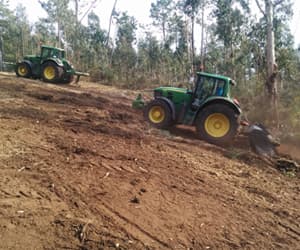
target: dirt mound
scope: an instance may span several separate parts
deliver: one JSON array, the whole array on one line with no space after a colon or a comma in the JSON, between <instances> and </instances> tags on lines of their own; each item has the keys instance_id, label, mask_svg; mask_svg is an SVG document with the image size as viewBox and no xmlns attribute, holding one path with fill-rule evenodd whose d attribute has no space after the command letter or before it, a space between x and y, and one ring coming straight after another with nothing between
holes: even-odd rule
<instances>
[{"instance_id":1,"label":"dirt mound","mask_svg":"<svg viewBox=\"0 0 300 250\"><path fill-rule=\"evenodd\" d=\"M299 177L285 174L251 153L244 138L240 138L229 148L220 148L196 139L192 128L178 126L169 131L157 130L149 127L143 120L142 113L131 109L131 101L135 93L88 83L71 86L53 85L31 80L5 76L0 77L0 235L1 240L0 249L217 249L299 249L300 231L299 222L300 214Z\"/></svg>"}]
</instances>

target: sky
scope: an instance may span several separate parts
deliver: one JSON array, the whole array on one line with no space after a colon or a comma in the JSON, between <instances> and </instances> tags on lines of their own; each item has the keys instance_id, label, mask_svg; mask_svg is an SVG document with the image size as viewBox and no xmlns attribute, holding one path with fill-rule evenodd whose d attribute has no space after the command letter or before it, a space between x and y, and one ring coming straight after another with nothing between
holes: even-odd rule
<instances>
[{"instance_id":1,"label":"sky","mask_svg":"<svg viewBox=\"0 0 300 250\"><path fill-rule=\"evenodd\" d=\"M151 2L155 2L155 0L118 0L117 7L116 5L117 10L127 11L129 15L133 16L137 19L139 23L146 24L151 24L150 13ZM39 17L45 17L46 13L40 6L37 0L9 0L10 5L11 9L14 9L18 3L22 3L26 8L28 13L34 13L34 15L28 15L30 22L34 22L38 20ZM108 29L109 18L113 6L114 0L98 0L98 4L93 11L100 17L100 24L102 29ZM293 19L290 24L291 31L295 39L295 46L300 44L300 0L293 0L294 4L293 9L294 15Z\"/></svg>"},{"instance_id":2,"label":"sky","mask_svg":"<svg viewBox=\"0 0 300 250\"><path fill-rule=\"evenodd\" d=\"M152 0L118 0L116 7L117 11L127 11L129 15L133 16L141 23L146 24L150 24L151 22L149 15L150 15L150 9ZM46 17L47 15L45 11L41 7L37 0L9 0L9 2L11 9L14 9L17 5L19 3L26 7L27 13L37 13L33 15L28 15L29 19L32 23L36 21L41 17ZM98 0L98 4L96 6L93 10L100 18L100 25L102 29L108 30L110 14L113 7L114 1L112 0ZM88 5L83 11L82 9L82 16L89 7Z\"/></svg>"}]
</instances>

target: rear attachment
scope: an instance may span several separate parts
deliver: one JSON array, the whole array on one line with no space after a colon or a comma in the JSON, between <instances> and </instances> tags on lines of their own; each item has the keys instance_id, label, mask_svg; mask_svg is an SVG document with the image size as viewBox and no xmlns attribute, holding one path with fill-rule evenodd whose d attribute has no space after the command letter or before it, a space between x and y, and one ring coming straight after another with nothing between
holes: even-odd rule
<instances>
[{"instance_id":1,"label":"rear attachment","mask_svg":"<svg viewBox=\"0 0 300 250\"><path fill-rule=\"evenodd\" d=\"M75 83L78 83L80 79L80 76L84 76L89 77L89 73L79 72L80 71L75 71L74 75L77 76L76 79Z\"/></svg>"},{"instance_id":2,"label":"rear attachment","mask_svg":"<svg viewBox=\"0 0 300 250\"><path fill-rule=\"evenodd\" d=\"M278 154L277 153L276 147L280 145L278 141L276 141L265 127L261 124L254 124L247 127L246 127L245 131L248 135L250 146L253 151L259 155L264 156L274 157Z\"/></svg>"}]
</instances>

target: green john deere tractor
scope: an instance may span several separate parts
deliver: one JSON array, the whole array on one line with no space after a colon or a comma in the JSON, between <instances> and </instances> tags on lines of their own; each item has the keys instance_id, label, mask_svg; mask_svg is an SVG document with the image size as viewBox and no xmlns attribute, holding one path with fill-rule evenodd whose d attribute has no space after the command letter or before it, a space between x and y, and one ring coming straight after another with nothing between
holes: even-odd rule
<instances>
[{"instance_id":1,"label":"green john deere tractor","mask_svg":"<svg viewBox=\"0 0 300 250\"><path fill-rule=\"evenodd\" d=\"M230 87L236 83L228 77L201 72L197 72L197 81L192 91L185 88L165 87L161 87L154 89L154 99L149 102L144 108L144 115L146 120L152 125L157 128L167 128L175 124L183 124L195 126L198 134L202 139L214 144L224 145L231 141L237 132L239 127L241 111L238 101L230 97ZM140 107L144 104L140 95L132 104L136 107Z\"/></svg>"},{"instance_id":2,"label":"green john deere tractor","mask_svg":"<svg viewBox=\"0 0 300 250\"><path fill-rule=\"evenodd\" d=\"M63 49L47 46L41 46L41 53L39 56L31 55L25 56L22 61L18 62L15 69L17 76L21 77L30 78L41 79L46 82L55 83L71 83L76 75L77 77L76 82L80 81L79 80L80 76L88 76L88 74L76 71L75 70L72 65L69 61L65 59L65 52Z\"/></svg>"}]
</instances>

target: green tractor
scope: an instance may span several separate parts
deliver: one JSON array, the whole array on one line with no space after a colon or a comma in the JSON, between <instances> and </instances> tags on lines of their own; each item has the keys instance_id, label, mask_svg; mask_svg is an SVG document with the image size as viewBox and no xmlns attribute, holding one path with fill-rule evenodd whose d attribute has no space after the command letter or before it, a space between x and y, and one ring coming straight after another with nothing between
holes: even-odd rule
<instances>
[{"instance_id":1,"label":"green tractor","mask_svg":"<svg viewBox=\"0 0 300 250\"><path fill-rule=\"evenodd\" d=\"M88 74L76 71L75 70L72 65L69 61L65 59L65 52L63 49L47 46L42 46L40 56L30 55L25 56L23 60L17 63L15 69L17 76L22 77L28 78L41 79L46 82L55 83L71 83L76 75L77 77L76 83L79 81L80 76L88 76Z\"/></svg>"},{"instance_id":2,"label":"green tractor","mask_svg":"<svg viewBox=\"0 0 300 250\"><path fill-rule=\"evenodd\" d=\"M231 98L230 93L230 87L236 83L228 77L202 72L197 72L197 80L193 90L189 90L185 88L165 87L161 87L154 89L154 99L149 102L144 108L144 115L146 120L152 125L157 128L164 129L176 124L182 124L195 126L198 134L201 138L213 144L224 145L231 141L236 134L238 130L240 122L241 109L237 100ZM133 103L133 106L141 107L143 102L140 95Z\"/></svg>"}]
</instances>

